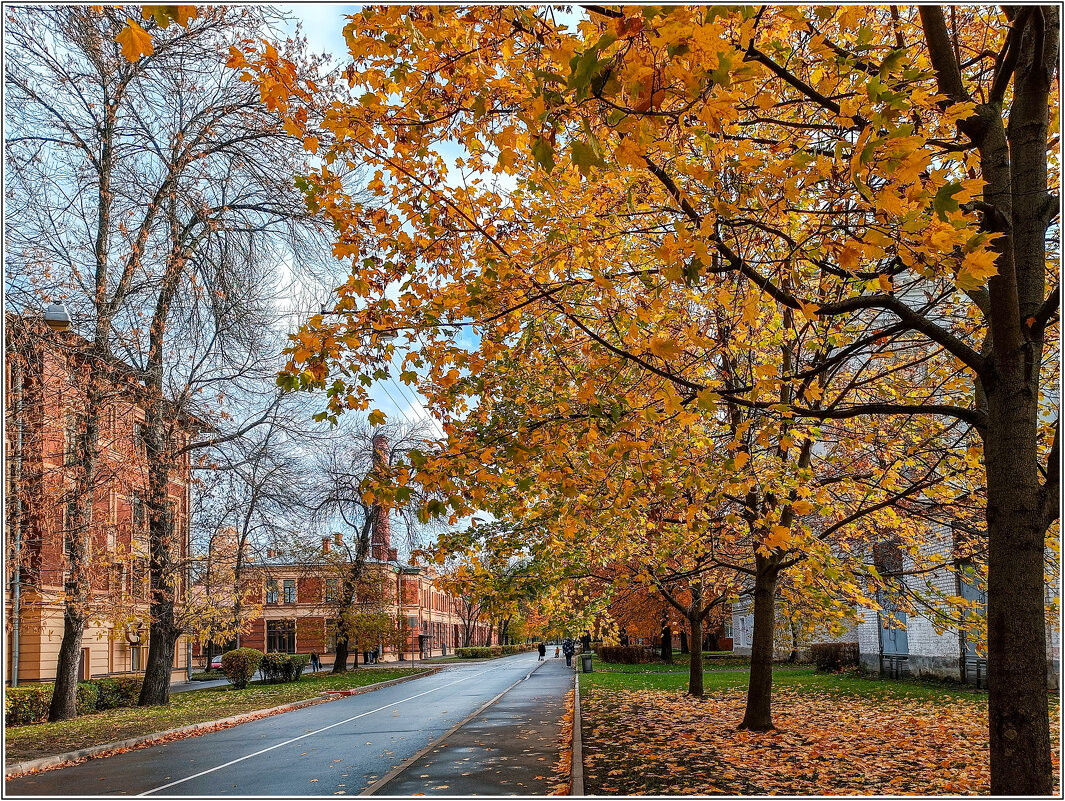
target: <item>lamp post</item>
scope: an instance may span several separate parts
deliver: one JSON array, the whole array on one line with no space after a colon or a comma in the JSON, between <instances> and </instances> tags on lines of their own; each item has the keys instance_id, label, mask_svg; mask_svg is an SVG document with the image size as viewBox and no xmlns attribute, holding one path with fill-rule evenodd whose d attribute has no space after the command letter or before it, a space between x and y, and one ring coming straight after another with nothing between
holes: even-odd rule
<instances>
[{"instance_id":1,"label":"lamp post","mask_svg":"<svg viewBox=\"0 0 1065 801\"><path fill-rule=\"evenodd\" d=\"M72 327L72 322L64 303L54 300L46 309L43 318L46 325L51 329L58 332L67 331Z\"/></svg>"}]
</instances>

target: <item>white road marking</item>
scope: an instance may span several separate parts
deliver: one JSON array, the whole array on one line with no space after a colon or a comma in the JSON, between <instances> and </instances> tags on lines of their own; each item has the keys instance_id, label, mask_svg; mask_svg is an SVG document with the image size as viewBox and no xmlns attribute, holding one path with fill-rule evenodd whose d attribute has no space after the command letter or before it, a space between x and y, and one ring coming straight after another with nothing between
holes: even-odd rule
<instances>
[{"instance_id":1,"label":"white road marking","mask_svg":"<svg viewBox=\"0 0 1065 801\"><path fill-rule=\"evenodd\" d=\"M369 715L394 707L406 702L471 679L488 672L487 669L474 674L406 698L357 715L277 744L246 755L217 766L169 783L142 792L136 797L143 797L155 793L200 777L279 748Z\"/></svg>"}]
</instances>

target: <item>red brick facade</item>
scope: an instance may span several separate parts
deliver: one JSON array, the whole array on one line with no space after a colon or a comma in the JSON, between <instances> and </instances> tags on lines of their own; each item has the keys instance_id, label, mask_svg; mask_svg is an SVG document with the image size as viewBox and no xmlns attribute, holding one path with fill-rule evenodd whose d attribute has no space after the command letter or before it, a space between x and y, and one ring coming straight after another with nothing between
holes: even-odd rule
<instances>
[{"instance_id":1,"label":"red brick facade","mask_svg":"<svg viewBox=\"0 0 1065 801\"><path fill-rule=\"evenodd\" d=\"M84 421L79 418L85 403L84 356L88 343L74 333L56 334L33 322L7 316L6 321L5 364L5 521L6 561L5 676L9 685L17 662L18 683L53 680L63 628L65 522L73 484L73 456L78 436L84 436ZM93 601L93 613L82 641L82 677L141 671L147 657L147 634L114 622L120 615L143 615L147 598L147 464L140 428L146 416L136 399L137 385L133 378L109 383L100 423L100 450L90 531ZM182 560L187 552L190 470L187 454L172 473L167 495ZM178 644L175 671L184 670L186 649L183 639ZM132 372L126 365L115 364L115 374L128 377Z\"/></svg>"}]
</instances>

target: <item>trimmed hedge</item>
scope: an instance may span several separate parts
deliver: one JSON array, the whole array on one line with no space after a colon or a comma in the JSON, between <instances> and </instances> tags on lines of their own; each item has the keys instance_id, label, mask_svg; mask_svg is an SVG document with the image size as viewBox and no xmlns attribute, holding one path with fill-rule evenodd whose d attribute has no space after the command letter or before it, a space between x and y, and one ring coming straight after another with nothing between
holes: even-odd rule
<instances>
[{"instance_id":1,"label":"trimmed hedge","mask_svg":"<svg viewBox=\"0 0 1065 801\"><path fill-rule=\"evenodd\" d=\"M642 646L605 646L601 645L594 650L600 660L607 663L624 664L639 664L657 661L655 653L649 649Z\"/></svg>"},{"instance_id":2,"label":"trimmed hedge","mask_svg":"<svg viewBox=\"0 0 1065 801\"><path fill-rule=\"evenodd\" d=\"M222 671L232 684L238 689L244 689L255 674L264 656L262 652L256 649L246 648L239 648L222 654Z\"/></svg>"},{"instance_id":3,"label":"trimmed hedge","mask_svg":"<svg viewBox=\"0 0 1065 801\"><path fill-rule=\"evenodd\" d=\"M811 654L817 672L836 672L848 667L856 667L859 663L859 644L852 642L828 643L815 644L811 646Z\"/></svg>"},{"instance_id":4,"label":"trimmed hedge","mask_svg":"<svg viewBox=\"0 0 1065 801\"><path fill-rule=\"evenodd\" d=\"M100 695L100 689L94 682L88 681L78 682L76 693L76 710L78 715L83 715L96 711L97 707L97 702Z\"/></svg>"},{"instance_id":5,"label":"trimmed hedge","mask_svg":"<svg viewBox=\"0 0 1065 801\"><path fill-rule=\"evenodd\" d=\"M53 684L33 684L5 689L4 697L5 705L5 726L18 726L38 722L47 716L53 690Z\"/></svg>"},{"instance_id":6,"label":"trimmed hedge","mask_svg":"<svg viewBox=\"0 0 1065 801\"><path fill-rule=\"evenodd\" d=\"M506 655L510 655L535 650L535 644L510 644L501 646L497 645L490 646L470 647L460 647L455 649L456 656L460 658L491 658Z\"/></svg>"},{"instance_id":7,"label":"trimmed hedge","mask_svg":"<svg viewBox=\"0 0 1065 801\"><path fill-rule=\"evenodd\" d=\"M77 683L76 710L79 715L121 707L136 707L144 677L138 676L122 676L94 679ZM25 725L43 721L47 716L54 688L54 683L40 683L5 689L5 726Z\"/></svg>"},{"instance_id":8,"label":"trimmed hedge","mask_svg":"<svg viewBox=\"0 0 1065 801\"><path fill-rule=\"evenodd\" d=\"M259 665L259 670L266 682L273 683L280 683L298 681L302 675L303 670L310 661L310 654L294 654L270 653L264 655Z\"/></svg>"}]
</instances>

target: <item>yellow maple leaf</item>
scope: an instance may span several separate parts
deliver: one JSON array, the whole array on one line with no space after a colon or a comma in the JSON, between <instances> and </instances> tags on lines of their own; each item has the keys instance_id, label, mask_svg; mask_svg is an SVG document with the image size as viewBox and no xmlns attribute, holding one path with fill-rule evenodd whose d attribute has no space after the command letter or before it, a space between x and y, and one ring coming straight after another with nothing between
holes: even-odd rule
<instances>
[{"instance_id":1,"label":"yellow maple leaf","mask_svg":"<svg viewBox=\"0 0 1065 801\"><path fill-rule=\"evenodd\" d=\"M666 360L678 357L683 353L683 348L675 342L656 338L651 341L649 347L652 353L660 358Z\"/></svg>"},{"instance_id":2,"label":"yellow maple leaf","mask_svg":"<svg viewBox=\"0 0 1065 801\"><path fill-rule=\"evenodd\" d=\"M121 45L123 55L129 62L134 62L143 56L153 54L154 48L151 37L136 21L131 18L127 17L127 25L115 37L115 41Z\"/></svg>"},{"instance_id":3,"label":"yellow maple leaf","mask_svg":"<svg viewBox=\"0 0 1065 801\"><path fill-rule=\"evenodd\" d=\"M771 531L767 534L764 540L764 545L769 548L773 549L783 547L789 538L790 530L788 527L778 525L772 527Z\"/></svg>"}]
</instances>

